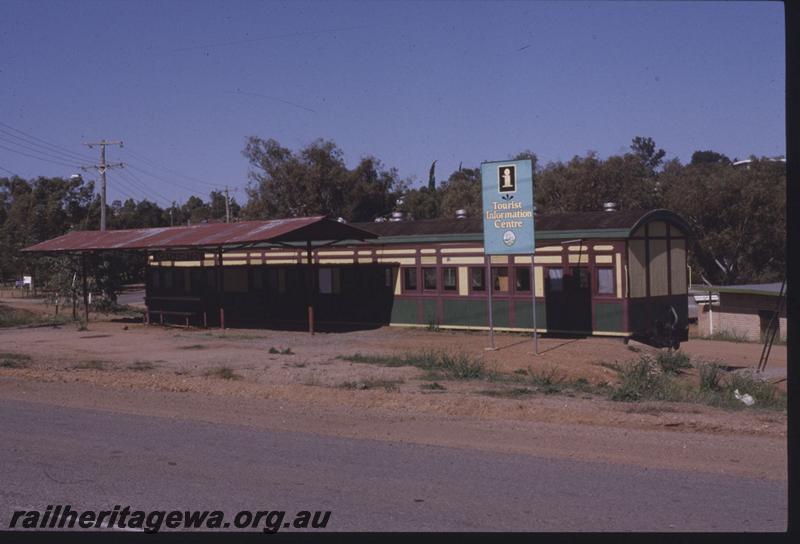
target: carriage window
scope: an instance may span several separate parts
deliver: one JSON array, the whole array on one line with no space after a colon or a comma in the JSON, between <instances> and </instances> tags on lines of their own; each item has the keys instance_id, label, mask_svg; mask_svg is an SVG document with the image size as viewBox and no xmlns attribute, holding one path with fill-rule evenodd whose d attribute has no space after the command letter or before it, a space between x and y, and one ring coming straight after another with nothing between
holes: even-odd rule
<instances>
[{"instance_id":1,"label":"carriage window","mask_svg":"<svg viewBox=\"0 0 800 544\"><path fill-rule=\"evenodd\" d=\"M483 268L470 268L470 286L472 291L485 291L485 274Z\"/></svg>"},{"instance_id":2,"label":"carriage window","mask_svg":"<svg viewBox=\"0 0 800 544\"><path fill-rule=\"evenodd\" d=\"M263 290L264 285L263 276L263 270L259 269L256 269L252 271L253 290Z\"/></svg>"},{"instance_id":3,"label":"carriage window","mask_svg":"<svg viewBox=\"0 0 800 544\"><path fill-rule=\"evenodd\" d=\"M443 277L443 291L457 291L457 269L454 267L447 267L442 269Z\"/></svg>"},{"instance_id":4,"label":"carriage window","mask_svg":"<svg viewBox=\"0 0 800 544\"><path fill-rule=\"evenodd\" d=\"M333 291L333 276L331 268L320 268L318 271L318 279L319 293L324 294L331 294Z\"/></svg>"},{"instance_id":5,"label":"carriage window","mask_svg":"<svg viewBox=\"0 0 800 544\"><path fill-rule=\"evenodd\" d=\"M578 288L589 288L589 272L587 268L583 267L572 267L572 273L573 277L577 277Z\"/></svg>"},{"instance_id":6,"label":"carriage window","mask_svg":"<svg viewBox=\"0 0 800 544\"><path fill-rule=\"evenodd\" d=\"M597 268L597 278L598 294L614 295L614 269L609 267Z\"/></svg>"},{"instance_id":7,"label":"carriage window","mask_svg":"<svg viewBox=\"0 0 800 544\"><path fill-rule=\"evenodd\" d=\"M422 268L423 276L423 288L426 290L437 290L437 274L435 268Z\"/></svg>"},{"instance_id":8,"label":"carriage window","mask_svg":"<svg viewBox=\"0 0 800 544\"><path fill-rule=\"evenodd\" d=\"M530 268L524 267L516 267L515 272L515 288L517 292L530 292L531 288L531 283Z\"/></svg>"},{"instance_id":9,"label":"carriage window","mask_svg":"<svg viewBox=\"0 0 800 544\"><path fill-rule=\"evenodd\" d=\"M417 291L417 272L416 268L410 267L402 268L403 272L402 280L403 278L403 291Z\"/></svg>"},{"instance_id":10,"label":"carriage window","mask_svg":"<svg viewBox=\"0 0 800 544\"><path fill-rule=\"evenodd\" d=\"M162 274L163 284L164 288L170 289L173 285L173 270L162 270Z\"/></svg>"},{"instance_id":11,"label":"carriage window","mask_svg":"<svg viewBox=\"0 0 800 544\"><path fill-rule=\"evenodd\" d=\"M548 268L548 287L551 292L563 292L563 269L559 268Z\"/></svg>"},{"instance_id":12,"label":"carriage window","mask_svg":"<svg viewBox=\"0 0 800 544\"><path fill-rule=\"evenodd\" d=\"M508 273L509 275L508 267L498 267L496 268L492 268L492 276L493 290L499 292L507 292L509 289L509 280Z\"/></svg>"}]
</instances>

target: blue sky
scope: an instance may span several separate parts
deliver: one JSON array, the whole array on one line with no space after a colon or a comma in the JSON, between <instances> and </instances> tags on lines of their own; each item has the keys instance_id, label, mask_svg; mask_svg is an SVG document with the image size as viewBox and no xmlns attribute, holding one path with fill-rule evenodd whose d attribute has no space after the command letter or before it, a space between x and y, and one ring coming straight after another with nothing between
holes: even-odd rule
<instances>
[{"instance_id":1,"label":"blue sky","mask_svg":"<svg viewBox=\"0 0 800 544\"><path fill-rule=\"evenodd\" d=\"M124 174L110 173L109 198L148 196L162 204L229 184L243 201L248 165L241 153L247 135L273 138L294 150L319 137L336 141L352 166L362 156L375 155L405 178L425 181L431 161L438 159L437 176L441 180L460 165L477 166L481 161L503 159L523 149L532 149L544 163L596 150L602 157L625 151L634 135L651 136L671 156L687 162L695 149L713 149L733 157L785 155L785 65L783 5L776 2L396 2L95 1L2 1L0 10L0 175L71 175L83 156L88 164L98 156L80 143L102 139L123 139L125 148L108 148L108 159L129 164ZM48 148L29 135L60 146Z\"/></svg>"}]
</instances>

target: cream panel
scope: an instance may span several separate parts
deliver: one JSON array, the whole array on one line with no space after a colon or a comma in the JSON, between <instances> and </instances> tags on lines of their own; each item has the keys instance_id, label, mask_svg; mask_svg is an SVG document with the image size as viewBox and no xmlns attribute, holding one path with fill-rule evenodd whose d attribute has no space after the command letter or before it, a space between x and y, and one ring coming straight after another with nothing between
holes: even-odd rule
<instances>
[{"instance_id":1,"label":"cream panel","mask_svg":"<svg viewBox=\"0 0 800 544\"><path fill-rule=\"evenodd\" d=\"M513 261L517 264L531 264L532 260L532 256L515 256Z\"/></svg>"},{"instance_id":2,"label":"cream panel","mask_svg":"<svg viewBox=\"0 0 800 544\"><path fill-rule=\"evenodd\" d=\"M588 259L588 255L569 255L569 263L582 264L586 263L587 265L589 261Z\"/></svg>"},{"instance_id":3,"label":"cream panel","mask_svg":"<svg viewBox=\"0 0 800 544\"><path fill-rule=\"evenodd\" d=\"M372 255L372 251L371 250L367 250L365 251L359 250L358 253L358 255L370 256Z\"/></svg>"},{"instance_id":4,"label":"cream panel","mask_svg":"<svg viewBox=\"0 0 800 544\"><path fill-rule=\"evenodd\" d=\"M562 260L562 256L538 256L538 255L534 257L534 263L551 264L561 264Z\"/></svg>"},{"instance_id":5,"label":"cream panel","mask_svg":"<svg viewBox=\"0 0 800 544\"><path fill-rule=\"evenodd\" d=\"M289 252L283 251L267 251L264 256L271 257L296 257L299 253L296 251Z\"/></svg>"},{"instance_id":6,"label":"cream panel","mask_svg":"<svg viewBox=\"0 0 800 544\"><path fill-rule=\"evenodd\" d=\"M269 265L276 264L298 264L296 259L272 259L270 260L265 260L265 264Z\"/></svg>"},{"instance_id":7,"label":"cream panel","mask_svg":"<svg viewBox=\"0 0 800 544\"><path fill-rule=\"evenodd\" d=\"M378 255L403 255L416 254L417 249L377 249L376 251Z\"/></svg>"},{"instance_id":8,"label":"cream panel","mask_svg":"<svg viewBox=\"0 0 800 544\"><path fill-rule=\"evenodd\" d=\"M246 252L238 252L234 253L223 253L223 257L226 258L237 258L248 257L248 253Z\"/></svg>"},{"instance_id":9,"label":"cream panel","mask_svg":"<svg viewBox=\"0 0 800 544\"><path fill-rule=\"evenodd\" d=\"M671 294L687 294L687 282L686 253L685 240L681 239L670 239L671 280L671 285L672 289Z\"/></svg>"},{"instance_id":10,"label":"cream panel","mask_svg":"<svg viewBox=\"0 0 800 544\"><path fill-rule=\"evenodd\" d=\"M401 295L402 293L401 283L400 278L399 269L396 268L392 270L394 285L394 295Z\"/></svg>"},{"instance_id":11,"label":"cream panel","mask_svg":"<svg viewBox=\"0 0 800 544\"><path fill-rule=\"evenodd\" d=\"M437 257L433 256L424 256L419 260L421 260L421 264L426 265L435 265L437 262Z\"/></svg>"},{"instance_id":12,"label":"cream panel","mask_svg":"<svg viewBox=\"0 0 800 544\"><path fill-rule=\"evenodd\" d=\"M587 252L588 250L588 246L584 245L580 245L580 246L575 245L575 246L572 245L568 247L569 251L580 252Z\"/></svg>"},{"instance_id":13,"label":"cream panel","mask_svg":"<svg viewBox=\"0 0 800 544\"><path fill-rule=\"evenodd\" d=\"M421 253L424 254L434 254L436 253L436 249L432 249L429 248L425 249L421 249Z\"/></svg>"},{"instance_id":14,"label":"cream panel","mask_svg":"<svg viewBox=\"0 0 800 544\"><path fill-rule=\"evenodd\" d=\"M465 256L451 257L443 257L442 260L443 264L484 264L484 257L471 257Z\"/></svg>"},{"instance_id":15,"label":"cream panel","mask_svg":"<svg viewBox=\"0 0 800 544\"><path fill-rule=\"evenodd\" d=\"M609 245L594 245L593 248L596 251L613 251L614 247L615 246Z\"/></svg>"},{"instance_id":16,"label":"cream panel","mask_svg":"<svg viewBox=\"0 0 800 544\"><path fill-rule=\"evenodd\" d=\"M629 243L629 254L628 258L629 274L629 297L646 297L646 277L645 240L631 240Z\"/></svg>"},{"instance_id":17,"label":"cream panel","mask_svg":"<svg viewBox=\"0 0 800 544\"><path fill-rule=\"evenodd\" d=\"M468 272L468 267L458 267L458 281L459 295L469 295Z\"/></svg>"},{"instance_id":18,"label":"cream panel","mask_svg":"<svg viewBox=\"0 0 800 544\"><path fill-rule=\"evenodd\" d=\"M214 266L215 264L215 260L213 259L209 259L211 260L204 260L203 263L204 266Z\"/></svg>"},{"instance_id":19,"label":"cream panel","mask_svg":"<svg viewBox=\"0 0 800 544\"><path fill-rule=\"evenodd\" d=\"M495 255L491 256L491 263L494 264L508 264L509 261L508 256L502 255Z\"/></svg>"},{"instance_id":20,"label":"cream panel","mask_svg":"<svg viewBox=\"0 0 800 544\"><path fill-rule=\"evenodd\" d=\"M650 248L650 296L660 296L668 294L668 267L666 247L666 240L649 240Z\"/></svg>"},{"instance_id":21,"label":"cream panel","mask_svg":"<svg viewBox=\"0 0 800 544\"><path fill-rule=\"evenodd\" d=\"M544 282L543 267L539 266L534 266L535 291L535 296L540 297L544 297Z\"/></svg>"},{"instance_id":22,"label":"cream panel","mask_svg":"<svg viewBox=\"0 0 800 544\"><path fill-rule=\"evenodd\" d=\"M197 267L201 266L201 261L176 261L174 264L175 267Z\"/></svg>"},{"instance_id":23,"label":"cream panel","mask_svg":"<svg viewBox=\"0 0 800 544\"><path fill-rule=\"evenodd\" d=\"M224 259L223 262L224 266L232 266L245 265L247 264L247 260L232 260Z\"/></svg>"},{"instance_id":24,"label":"cream panel","mask_svg":"<svg viewBox=\"0 0 800 544\"><path fill-rule=\"evenodd\" d=\"M613 263L613 255L599 255L595 257L595 263L600 264L609 264Z\"/></svg>"},{"instance_id":25,"label":"cream panel","mask_svg":"<svg viewBox=\"0 0 800 544\"><path fill-rule=\"evenodd\" d=\"M666 223L662 221L656 221L649 224L649 236L653 237L654 236L666 236L667 232Z\"/></svg>"},{"instance_id":26,"label":"cream panel","mask_svg":"<svg viewBox=\"0 0 800 544\"><path fill-rule=\"evenodd\" d=\"M394 263L398 263L402 265L412 265L416 264L416 259L412 257L380 257L376 260L379 262Z\"/></svg>"},{"instance_id":27,"label":"cream panel","mask_svg":"<svg viewBox=\"0 0 800 544\"><path fill-rule=\"evenodd\" d=\"M353 257L349 258L320 258L319 261L320 264L353 264Z\"/></svg>"},{"instance_id":28,"label":"cream panel","mask_svg":"<svg viewBox=\"0 0 800 544\"><path fill-rule=\"evenodd\" d=\"M440 253L472 253L474 252L479 253L483 253L484 249L481 247L463 247L459 248L446 248L440 249Z\"/></svg>"},{"instance_id":29,"label":"cream panel","mask_svg":"<svg viewBox=\"0 0 800 544\"><path fill-rule=\"evenodd\" d=\"M563 247L559 245L560 246L548 246L540 247L536 248L536 252L559 252L563 251Z\"/></svg>"},{"instance_id":30,"label":"cream panel","mask_svg":"<svg viewBox=\"0 0 800 544\"><path fill-rule=\"evenodd\" d=\"M353 250L343 251L337 251L323 250L319 250L318 253L320 257L327 256L349 256L353 255Z\"/></svg>"},{"instance_id":31,"label":"cream panel","mask_svg":"<svg viewBox=\"0 0 800 544\"><path fill-rule=\"evenodd\" d=\"M358 263L364 264L368 263L372 263L373 261L371 257L364 258L362 257L363 258L358 258Z\"/></svg>"},{"instance_id":32,"label":"cream panel","mask_svg":"<svg viewBox=\"0 0 800 544\"><path fill-rule=\"evenodd\" d=\"M616 264L615 268L616 274L616 286L617 298L623 298L622 287L622 272L621 257L621 253L616 253Z\"/></svg>"}]
</instances>

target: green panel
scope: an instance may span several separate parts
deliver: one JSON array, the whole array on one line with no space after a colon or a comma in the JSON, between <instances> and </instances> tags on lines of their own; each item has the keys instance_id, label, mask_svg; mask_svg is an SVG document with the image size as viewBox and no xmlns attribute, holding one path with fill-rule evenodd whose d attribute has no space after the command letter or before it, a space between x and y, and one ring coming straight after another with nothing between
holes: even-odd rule
<instances>
[{"instance_id":1,"label":"green panel","mask_svg":"<svg viewBox=\"0 0 800 544\"><path fill-rule=\"evenodd\" d=\"M442 325L475 326L487 326L487 306L485 300L477 299L467 299L457 300L443 299L443 320Z\"/></svg>"},{"instance_id":2,"label":"green panel","mask_svg":"<svg viewBox=\"0 0 800 544\"><path fill-rule=\"evenodd\" d=\"M600 331L619 332L623 332L622 324L623 320L623 307L621 303L609 303L597 302L594 307L595 313L595 324L594 329Z\"/></svg>"},{"instance_id":3,"label":"green panel","mask_svg":"<svg viewBox=\"0 0 800 544\"><path fill-rule=\"evenodd\" d=\"M533 328L531 317L532 311L532 300L526 301L517 300L514 302L515 318L515 327L524 328ZM536 307L537 329L546 329L546 303L537 300Z\"/></svg>"},{"instance_id":4,"label":"green panel","mask_svg":"<svg viewBox=\"0 0 800 544\"><path fill-rule=\"evenodd\" d=\"M437 324L436 299L423 299L423 324Z\"/></svg>"},{"instance_id":5,"label":"green panel","mask_svg":"<svg viewBox=\"0 0 800 544\"><path fill-rule=\"evenodd\" d=\"M416 300L402 299L395 298L393 303L391 315L391 323L395 323L416 324L418 319L418 305Z\"/></svg>"},{"instance_id":6,"label":"green panel","mask_svg":"<svg viewBox=\"0 0 800 544\"><path fill-rule=\"evenodd\" d=\"M508 300L495 300L493 302L493 325L496 327L510 327L509 312L509 304Z\"/></svg>"}]
</instances>

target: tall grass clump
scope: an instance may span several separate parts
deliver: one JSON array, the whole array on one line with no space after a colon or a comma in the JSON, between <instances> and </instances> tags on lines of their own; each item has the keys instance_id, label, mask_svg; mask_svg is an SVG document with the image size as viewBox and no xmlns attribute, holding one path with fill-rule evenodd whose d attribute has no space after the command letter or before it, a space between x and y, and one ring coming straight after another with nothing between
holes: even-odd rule
<instances>
[{"instance_id":1,"label":"tall grass clump","mask_svg":"<svg viewBox=\"0 0 800 544\"><path fill-rule=\"evenodd\" d=\"M338 359L356 363L369 364L391 367L413 366L428 372L428 376L432 378L448 378L464 380L485 378L487 374L485 363L479 359L475 359L464 353L451 354L443 351L433 351L429 350L413 353L407 353L402 355L380 356L356 354L345 356L339 356Z\"/></svg>"},{"instance_id":2,"label":"tall grass clump","mask_svg":"<svg viewBox=\"0 0 800 544\"><path fill-rule=\"evenodd\" d=\"M646 400L677 401L682 400L684 396L678 383L660 368L658 362L649 356L643 355L637 360L620 366L620 384L611 394L611 400L628 402Z\"/></svg>"},{"instance_id":3,"label":"tall grass clump","mask_svg":"<svg viewBox=\"0 0 800 544\"><path fill-rule=\"evenodd\" d=\"M656 357L656 361L661 370L668 374L681 374L683 370L693 367L689 356L683 352L679 351L660 351Z\"/></svg>"}]
</instances>

